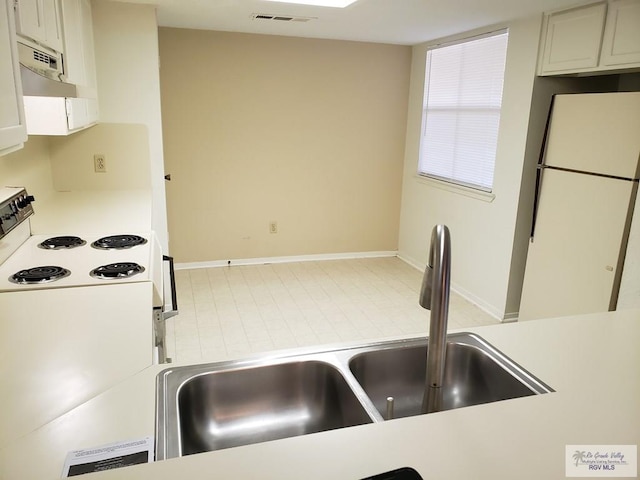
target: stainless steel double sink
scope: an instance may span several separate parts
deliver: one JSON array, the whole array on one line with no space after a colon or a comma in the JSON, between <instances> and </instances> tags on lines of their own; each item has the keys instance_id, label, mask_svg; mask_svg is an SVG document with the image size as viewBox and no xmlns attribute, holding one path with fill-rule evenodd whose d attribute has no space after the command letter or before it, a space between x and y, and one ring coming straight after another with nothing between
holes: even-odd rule
<instances>
[{"instance_id":1,"label":"stainless steel double sink","mask_svg":"<svg viewBox=\"0 0 640 480\"><path fill-rule=\"evenodd\" d=\"M393 398L393 419L422 414L422 403L425 386L427 338L376 343L332 350L171 368L162 371L157 377L156 416L156 460L164 459L387 420L389 396ZM475 334L460 333L448 335L442 406L444 410L551 392L551 388L523 369Z\"/></svg>"}]
</instances>

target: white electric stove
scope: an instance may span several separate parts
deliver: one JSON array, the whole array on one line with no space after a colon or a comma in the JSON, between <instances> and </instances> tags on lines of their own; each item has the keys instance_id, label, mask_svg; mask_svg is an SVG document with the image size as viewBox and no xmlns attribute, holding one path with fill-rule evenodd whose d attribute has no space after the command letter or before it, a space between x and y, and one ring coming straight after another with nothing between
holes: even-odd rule
<instances>
[{"instance_id":1,"label":"white electric stove","mask_svg":"<svg viewBox=\"0 0 640 480\"><path fill-rule=\"evenodd\" d=\"M0 188L0 234L0 261L4 260L0 267L0 292L5 292L86 286L102 286L120 283L153 281L154 285L154 306L162 306L162 256L158 242L152 232L105 232L99 235L93 234L85 235L81 232L70 232L59 235L30 235L29 218L34 212L31 204L34 200L23 188Z\"/></svg>"}]
</instances>

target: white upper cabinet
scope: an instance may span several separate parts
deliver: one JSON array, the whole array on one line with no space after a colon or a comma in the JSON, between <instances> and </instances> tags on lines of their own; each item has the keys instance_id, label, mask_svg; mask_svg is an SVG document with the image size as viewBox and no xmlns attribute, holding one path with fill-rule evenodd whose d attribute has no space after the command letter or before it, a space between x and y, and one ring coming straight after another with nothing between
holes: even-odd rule
<instances>
[{"instance_id":1,"label":"white upper cabinet","mask_svg":"<svg viewBox=\"0 0 640 480\"><path fill-rule=\"evenodd\" d=\"M13 0L0 0L0 155L2 155L21 148L27 137L22 99L22 92L18 64L13 11Z\"/></svg>"},{"instance_id":2,"label":"white upper cabinet","mask_svg":"<svg viewBox=\"0 0 640 480\"><path fill-rule=\"evenodd\" d=\"M584 74L618 70L640 70L640 0L611 0L551 13L545 16L541 44L541 56L539 64L539 75Z\"/></svg>"},{"instance_id":3,"label":"white upper cabinet","mask_svg":"<svg viewBox=\"0 0 640 480\"><path fill-rule=\"evenodd\" d=\"M601 63L606 66L618 66L623 67L629 65L640 65L640 1L636 0L615 0L610 3L607 18L602 50Z\"/></svg>"},{"instance_id":4,"label":"white upper cabinet","mask_svg":"<svg viewBox=\"0 0 640 480\"><path fill-rule=\"evenodd\" d=\"M97 99L84 98L45 97L37 96L25 96L24 103L28 135L66 136L90 127L96 124L98 119L98 106Z\"/></svg>"},{"instance_id":5,"label":"white upper cabinet","mask_svg":"<svg viewBox=\"0 0 640 480\"><path fill-rule=\"evenodd\" d=\"M37 96L24 96L24 104L27 132L31 135L68 135L96 124L98 120L98 109L91 4L90 0L62 0L61 5L61 15L63 51L62 59L65 82L76 85L77 98Z\"/></svg>"},{"instance_id":6,"label":"white upper cabinet","mask_svg":"<svg viewBox=\"0 0 640 480\"><path fill-rule=\"evenodd\" d=\"M64 68L67 81L85 88L83 95L92 98L96 98L96 77L91 4L90 0L64 0L62 7L62 12L64 35Z\"/></svg>"},{"instance_id":7,"label":"white upper cabinet","mask_svg":"<svg viewBox=\"0 0 640 480\"><path fill-rule=\"evenodd\" d=\"M543 73L552 73L573 70L585 69L597 67L600 53L603 29L605 22L606 4L602 3L550 15L547 21L542 68Z\"/></svg>"},{"instance_id":8,"label":"white upper cabinet","mask_svg":"<svg viewBox=\"0 0 640 480\"><path fill-rule=\"evenodd\" d=\"M19 36L30 39L40 45L48 47L59 52L63 51L62 28L60 14L60 5L59 0L15 0L16 14L16 31Z\"/></svg>"},{"instance_id":9,"label":"white upper cabinet","mask_svg":"<svg viewBox=\"0 0 640 480\"><path fill-rule=\"evenodd\" d=\"M22 38L42 46L47 47L63 54L64 74L67 82L86 88L79 94L92 98L96 97L96 79L91 4L91 0L14 0L16 13L16 33Z\"/></svg>"}]
</instances>

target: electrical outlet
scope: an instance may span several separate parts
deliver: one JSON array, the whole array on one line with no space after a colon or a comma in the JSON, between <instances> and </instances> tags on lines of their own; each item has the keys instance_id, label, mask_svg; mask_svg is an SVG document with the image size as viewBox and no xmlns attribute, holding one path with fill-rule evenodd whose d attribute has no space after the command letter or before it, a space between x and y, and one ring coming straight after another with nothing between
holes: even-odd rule
<instances>
[{"instance_id":1,"label":"electrical outlet","mask_svg":"<svg viewBox=\"0 0 640 480\"><path fill-rule=\"evenodd\" d=\"M278 228L276 220L269 223L269 231L271 234L275 234L278 233Z\"/></svg>"},{"instance_id":2,"label":"electrical outlet","mask_svg":"<svg viewBox=\"0 0 640 480\"><path fill-rule=\"evenodd\" d=\"M106 173L107 169L106 168L106 159L105 155L101 154L94 154L94 171L97 173Z\"/></svg>"}]
</instances>

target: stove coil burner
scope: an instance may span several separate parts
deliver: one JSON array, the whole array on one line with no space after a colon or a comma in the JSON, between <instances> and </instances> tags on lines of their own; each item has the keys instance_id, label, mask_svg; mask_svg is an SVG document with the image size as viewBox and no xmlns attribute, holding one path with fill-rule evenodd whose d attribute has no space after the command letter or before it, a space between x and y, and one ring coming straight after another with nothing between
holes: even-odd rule
<instances>
[{"instance_id":1,"label":"stove coil burner","mask_svg":"<svg viewBox=\"0 0 640 480\"><path fill-rule=\"evenodd\" d=\"M10 277L9 276L9 281L13 283L26 285L35 284L40 284L52 282L63 278L69 276L71 272L64 268L57 266L39 266L19 271Z\"/></svg>"},{"instance_id":2,"label":"stove coil burner","mask_svg":"<svg viewBox=\"0 0 640 480\"><path fill-rule=\"evenodd\" d=\"M90 276L101 279L113 279L128 278L145 271L145 268L136 263L130 262L121 262L101 266L96 268L90 272Z\"/></svg>"},{"instance_id":3,"label":"stove coil burner","mask_svg":"<svg viewBox=\"0 0 640 480\"><path fill-rule=\"evenodd\" d=\"M49 250L68 249L83 246L87 242L79 237L73 236L59 236L57 237L52 237L45 240L42 243L38 244L38 247Z\"/></svg>"},{"instance_id":4,"label":"stove coil burner","mask_svg":"<svg viewBox=\"0 0 640 480\"><path fill-rule=\"evenodd\" d=\"M124 249L148 243L146 239L140 236L136 235L124 234L126 235L117 235L104 237L97 240L90 245L94 248L107 250L110 249Z\"/></svg>"}]
</instances>

